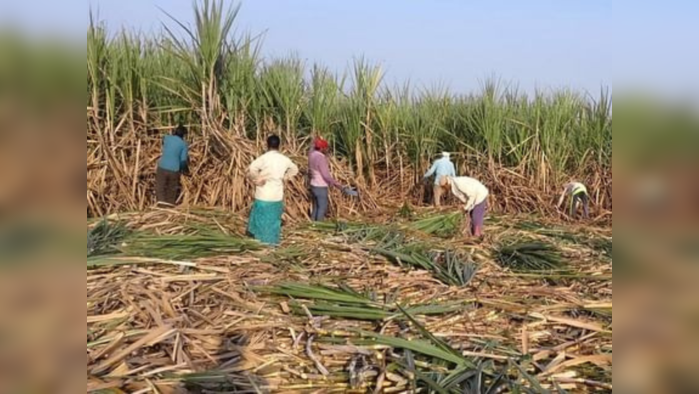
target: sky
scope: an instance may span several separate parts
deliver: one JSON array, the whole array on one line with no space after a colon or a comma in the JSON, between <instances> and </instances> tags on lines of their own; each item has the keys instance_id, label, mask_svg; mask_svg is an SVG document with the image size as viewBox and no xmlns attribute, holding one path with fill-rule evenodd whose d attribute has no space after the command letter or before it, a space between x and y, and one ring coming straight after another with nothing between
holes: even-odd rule
<instances>
[{"instance_id":1,"label":"sky","mask_svg":"<svg viewBox=\"0 0 699 394\"><path fill-rule=\"evenodd\" d=\"M408 80L416 87L445 86L458 93L478 90L484 80L494 77L524 90L568 88L596 93L602 88L611 88L613 79L617 86L647 86L658 89L680 90L698 87L699 53L694 37L699 37L699 24L694 22L699 15L699 2L687 0L648 1L642 0L585 0L269 0L243 0L238 22L238 31L264 34L263 51L266 57L283 56L293 53L310 63L317 62L336 70L346 70L354 58L362 56L383 66L387 83L402 83ZM7 2L3 7L4 19L11 17L33 30L55 28L84 36L90 8L98 11L100 19L115 31L122 27L147 33L158 32L164 23L173 25L160 7L179 20L192 23L192 0L68 0L63 2L43 0L38 1Z\"/></svg>"},{"instance_id":2,"label":"sky","mask_svg":"<svg viewBox=\"0 0 699 394\"><path fill-rule=\"evenodd\" d=\"M699 2L694 0L615 0L613 13L614 58L613 72L615 87L622 90L641 87L649 88L667 98L692 98L696 103L699 87Z\"/></svg>"}]
</instances>

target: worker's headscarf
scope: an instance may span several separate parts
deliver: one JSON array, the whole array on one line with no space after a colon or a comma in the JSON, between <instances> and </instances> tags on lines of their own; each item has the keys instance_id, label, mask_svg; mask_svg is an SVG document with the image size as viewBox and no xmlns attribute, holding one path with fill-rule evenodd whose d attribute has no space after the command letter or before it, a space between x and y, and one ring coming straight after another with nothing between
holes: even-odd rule
<instances>
[{"instance_id":1,"label":"worker's headscarf","mask_svg":"<svg viewBox=\"0 0 699 394\"><path fill-rule=\"evenodd\" d=\"M317 137L314 142L314 145L315 149L319 150L323 150L328 148L329 146L328 142L322 138L321 137Z\"/></svg>"},{"instance_id":2,"label":"worker's headscarf","mask_svg":"<svg viewBox=\"0 0 699 394\"><path fill-rule=\"evenodd\" d=\"M446 159L450 158L450 153L445 151L446 152L443 152L441 153L443 158L448 158Z\"/></svg>"}]
</instances>

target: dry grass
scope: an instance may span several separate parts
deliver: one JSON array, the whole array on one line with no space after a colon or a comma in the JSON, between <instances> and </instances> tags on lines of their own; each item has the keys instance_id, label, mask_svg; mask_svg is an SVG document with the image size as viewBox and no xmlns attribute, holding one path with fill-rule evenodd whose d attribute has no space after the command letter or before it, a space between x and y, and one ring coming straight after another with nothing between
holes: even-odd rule
<instances>
[{"instance_id":1,"label":"dry grass","mask_svg":"<svg viewBox=\"0 0 699 394\"><path fill-rule=\"evenodd\" d=\"M291 282L311 284L341 284L385 302L403 305L462 303L464 310L435 316L416 316L418 322L437 338L445 341L470 363L507 372L509 381L535 388L526 376L545 389L563 388L573 392L611 391L612 332L611 315L612 304L611 261L589 245L555 241L573 267L569 276L513 273L500 267L492 256L492 247L508 237L525 235L543 240L551 238L517 228L522 219L492 217L487 228L490 238L480 245L461 239L422 238L436 247L453 248L470 255L481 268L467 287L447 287L426 271L402 268L339 235L300 227L286 228L283 248L181 262L118 257L111 258L127 265L106 265L87 272L87 390L118 389L127 392L371 392L378 386L386 392L410 392L414 383L409 372L399 367L409 351L360 334L366 331L395 341L425 339L418 325L394 318L376 322L293 314L291 298L255 291L259 287ZM210 212L157 211L128 217L129 227L165 234L188 233L188 223L218 222L223 229L238 219L223 220ZM437 375L451 367L413 351L411 357L420 371ZM572 233L595 237L611 237L611 228L561 227Z\"/></svg>"},{"instance_id":2,"label":"dry grass","mask_svg":"<svg viewBox=\"0 0 699 394\"><path fill-rule=\"evenodd\" d=\"M155 171L160 153L160 136L146 137L135 132L121 135L105 145L88 139L87 172L87 197L88 215L97 217L117 213L147 210L155 204ZM212 135L196 136L191 143L192 176L183 178L182 204L186 207L214 207L243 215L251 206L253 193L251 185L245 181L245 171L256 156L264 152L263 144L220 131L216 139L227 141L230 153L223 157L212 153ZM428 190L415 184L413 180L418 172L408 164L392 170L376 169L376 185L359 180L348 164L342 160L332 160L332 172L341 183L354 185L359 191L362 199L349 198L334 190L331 196L331 209L343 216L367 216L380 209L397 207L407 202L413 205L422 205L426 200ZM564 215L554 207L559 189L534 185L530 180L509 169L496 167L488 169L464 168L460 172L479 178L491 189L490 206L500 212L513 214L533 213L565 219ZM286 219L295 222L305 221L309 218L310 202L305 176L299 176L287 186ZM611 182L611 174L599 174L598 178L588 181L589 189L593 191L593 211L596 221L611 223L611 202L608 198ZM284 151L299 165L302 175L306 173L307 161L305 141L294 142L284 146Z\"/></svg>"},{"instance_id":3,"label":"dry grass","mask_svg":"<svg viewBox=\"0 0 699 394\"><path fill-rule=\"evenodd\" d=\"M97 216L134 211L143 211L154 205L155 170L160 153L160 137L146 138L129 133L106 145L88 143L87 176L87 201L89 214ZM218 140L225 140L231 154L224 158L212 153L211 136L197 137L191 142L192 177L183 177L182 203L186 206L200 206L215 207L237 213L245 212L252 202L252 187L245 179L245 171L256 156L264 152L262 145L249 140L228 135L221 135ZM287 186L286 216L288 220L300 221L309 218L309 200L304 176L299 176ZM367 190L365 185L356 184L362 196L361 200L344 197L339 193L332 193L333 207L345 214L370 212L378 207L377 199L382 195ZM301 168L303 174L306 170L306 149L287 145L284 150ZM353 175L340 163L334 162L333 170L336 177L346 184L353 184Z\"/></svg>"}]
</instances>

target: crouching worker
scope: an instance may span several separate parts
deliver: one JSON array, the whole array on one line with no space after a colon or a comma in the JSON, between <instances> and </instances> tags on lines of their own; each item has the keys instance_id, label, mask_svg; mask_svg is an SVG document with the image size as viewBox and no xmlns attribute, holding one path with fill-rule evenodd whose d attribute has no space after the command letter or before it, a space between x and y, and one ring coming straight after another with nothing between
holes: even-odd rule
<instances>
[{"instance_id":1,"label":"crouching worker","mask_svg":"<svg viewBox=\"0 0 699 394\"><path fill-rule=\"evenodd\" d=\"M569 217L574 220L577 215L577 210L578 204L582 205L584 219L589 219L589 196L587 188L584 184L577 182L571 182L566 184L557 206L561 207L567 197L570 201L569 212Z\"/></svg>"},{"instance_id":2,"label":"crouching worker","mask_svg":"<svg viewBox=\"0 0 699 394\"><path fill-rule=\"evenodd\" d=\"M487 200L489 193L488 189L479 181L473 178L467 177L456 177L446 176L441 179L440 186L448 192L450 190L454 196L465 204L464 211L470 215L470 225L471 235L478 238L483 237L483 227L485 216L487 209Z\"/></svg>"}]
</instances>

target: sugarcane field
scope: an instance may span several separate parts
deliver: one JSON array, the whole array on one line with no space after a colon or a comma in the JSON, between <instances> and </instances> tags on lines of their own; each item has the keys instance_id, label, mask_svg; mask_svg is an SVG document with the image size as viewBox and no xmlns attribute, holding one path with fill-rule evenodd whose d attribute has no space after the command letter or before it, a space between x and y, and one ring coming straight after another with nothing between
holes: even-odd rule
<instances>
[{"instance_id":1,"label":"sugarcane field","mask_svg":"<svg viewBox=\"0 0 699 394\"><path fill-rule=\"evenodd\" d=\"M471 94L457 94L443 88L426 89L389 83L380 63L356 57L344 74L293 55L278 57L263 55L261 37L239 30L240 4L206 0L195 2L191 22L169 17L159 33L113 29L91 12L87 37L87 393L612 393L612 96L606 89L594 95L567 90L526 93L492 78Z\"/></svg>"}]
</instances>

